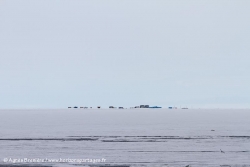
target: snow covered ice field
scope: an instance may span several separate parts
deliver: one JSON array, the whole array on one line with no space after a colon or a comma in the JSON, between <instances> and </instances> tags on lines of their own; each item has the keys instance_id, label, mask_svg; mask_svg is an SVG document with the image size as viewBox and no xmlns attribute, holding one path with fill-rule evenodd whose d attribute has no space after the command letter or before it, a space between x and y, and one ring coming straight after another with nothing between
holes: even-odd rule
<instances>
[{"instance_id":1,"label":"snow covered ice field","mask_svg":"<svg viewBox=\"0 0 250 167\"><path fill-rule=\"evenodd\" d=\"M214 167L219 166L246 167L250 167L250 110L228 110L216 109L210 110L206 109L186 110L152 109L126 109L122 110L114 109L55 109L53 110L0 110L0 167L15 166L66 166L89 166L98 167L102 166L151 167L157 166L174 167L198 167L203 166ZM23 162L17 163L10 162L9 159L27 158L32 159L38 158L43 159L105 159L105 162L96 163L88 162L72 162L64 163L60 162L26 163ZM7 158L9 162L4 162Z\"/></svg>"}]
</instances>

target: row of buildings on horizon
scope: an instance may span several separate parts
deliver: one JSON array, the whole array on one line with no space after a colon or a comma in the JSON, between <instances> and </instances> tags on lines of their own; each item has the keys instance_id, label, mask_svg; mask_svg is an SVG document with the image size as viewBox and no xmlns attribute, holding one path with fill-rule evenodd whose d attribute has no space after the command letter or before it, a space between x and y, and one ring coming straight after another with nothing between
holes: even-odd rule
<instances>
[{"instance_id":1,"label":"row of buildings on horizon","mask_svg":"<svg viewBox=\"0 0 250 167\"><path fill-rule=\"evenodd\" d=\"M143 105L138 105L140 106L130 107L129 109L137 109L142 108L140 109L145 109L149 108L148 109L152 108L155 109L159 109L163 107L157 106ZM81 107L76 106L72 107L67 107L70 108L77 108L88 109L92 109L95 107ZM120 107L109 106L109 109L128 109L128 108ZM176 107L168 107L168 109L179 109ZM97 109L101 109L101 106L97 106ZM182 108L180 109L189 109L186 107Z\"/></svg>"}]
</instances>

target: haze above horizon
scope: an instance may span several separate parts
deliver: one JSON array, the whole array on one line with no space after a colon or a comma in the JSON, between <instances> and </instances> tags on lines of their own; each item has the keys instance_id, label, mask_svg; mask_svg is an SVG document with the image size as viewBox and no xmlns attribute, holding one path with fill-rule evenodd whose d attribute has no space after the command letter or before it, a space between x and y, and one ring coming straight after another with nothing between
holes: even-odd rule
<instances>
[{"instance_id":1,"label":"haze above horizon","mask_svg":"<svg viewBox=\"0 0 250 167\"><path fill-rule=\"evenodd\" d=\"M54 1L28 1L0 0L0 108L65 108L73 105L94 106L135 106L141 104L146 104L165 107L172 106L181 106L199 108L250 108L250 79L249 75L250 71L250 24L249 20L250 12L250 1L245 0L231 1L223 0L219 1L213 0L206 0L202 1L192 0L186 1L182 0L158 1L149 0L103 1L99 0L91 1L72 1L68 0Z\"/></svg>"}]
</instances>

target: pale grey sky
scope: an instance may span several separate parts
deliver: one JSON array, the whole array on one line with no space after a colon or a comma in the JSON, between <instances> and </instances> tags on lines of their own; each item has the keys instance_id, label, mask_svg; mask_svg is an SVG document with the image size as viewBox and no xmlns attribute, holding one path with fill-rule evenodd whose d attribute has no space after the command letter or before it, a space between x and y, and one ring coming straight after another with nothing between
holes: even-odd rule
<instances>
[{"instance_id":1,"label":"pale grey sky","mask_svg":"<svg viewBox=\"0 0 250 167\"><path fill-rule=\"evenodd\" d=\"M83 106L95 106L100 105L106 107L110 105L127 107L142 104L158 105L163 106L213 107L240 108L250 107L250 31L250 0L244 0L105 0L39 0L25 0L21 1L9 0L0 0L0 108L61 108L74 105Z\"/></svg>"}]
</instances>

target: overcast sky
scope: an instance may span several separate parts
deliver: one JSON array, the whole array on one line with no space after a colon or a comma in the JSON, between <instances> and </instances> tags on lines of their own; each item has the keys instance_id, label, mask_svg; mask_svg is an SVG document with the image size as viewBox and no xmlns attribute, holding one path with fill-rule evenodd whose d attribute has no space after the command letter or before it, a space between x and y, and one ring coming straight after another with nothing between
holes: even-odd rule
<instances>
[{"instance_id":1,"label":"overcast sky","mask_svg":"<svg viewBox=\"0 0 250 167\"><path fill-rule=\"evenodd\" d=\"M62 108L75 105L82 106L95 106L100 105L104 107L111 105L128 107L143 104L157 105L165 107L170 106L201 107L212 108L216 107L235 108L250 108L250 0L125 0L39 0L25 0L21 1L7 0L0 0L0 108Z\"/></svg>"}]
</instances>

